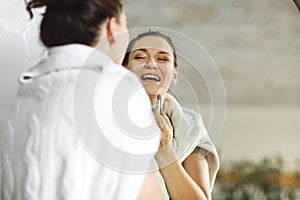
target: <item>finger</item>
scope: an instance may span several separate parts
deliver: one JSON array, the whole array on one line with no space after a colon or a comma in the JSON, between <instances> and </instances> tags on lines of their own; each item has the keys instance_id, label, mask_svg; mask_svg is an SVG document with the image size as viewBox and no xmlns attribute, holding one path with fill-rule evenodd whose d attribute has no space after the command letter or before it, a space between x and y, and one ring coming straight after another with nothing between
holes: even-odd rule
<instances>
[{"instance_id":1,"label":"finger","mask_svg":"<svg viewBox=\"0 0 300 200\"><path fill-rule=\"evenodd\" d=\"M171 129L173 129L173 127L171 123L169 118L164 111L161 111L161 115L166 123L167 126Z\"/></svg>"},{"instance_id":2,"label":"finger","mask_svg":"<svg viewBox=\"0 0 300 200\"><path fill-rule=\"evenodd\" d=\"M163 114L165 115L159 114L159 112L155 110L153 111L157 121L157 123L160 128L162 132L161 133L161 139L164 140L168 140L169 137L173 137L173 128L171 124L169 119L165 113ZM167 124L168 122L169 124L169 125Z\"/></svg>"},{"instance_id":3,"label":"finger","mask_svg":"<svg viewBox=\"0 0 300 200\"><path fill-rule=\"evenodd\" d=\"M166 125L166 123L162 116L158 113L158 111L154 109L153 111L154 115L155 118L158 125L161 130L163 130Z\"/></svg>"}]
</instances>

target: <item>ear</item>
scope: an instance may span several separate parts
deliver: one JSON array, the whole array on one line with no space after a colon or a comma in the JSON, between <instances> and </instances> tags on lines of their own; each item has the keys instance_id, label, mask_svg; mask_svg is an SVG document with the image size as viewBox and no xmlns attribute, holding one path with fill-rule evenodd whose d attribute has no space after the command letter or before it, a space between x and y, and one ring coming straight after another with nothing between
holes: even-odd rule
<instances>
[{"instance_id":1,"label":"ear","mask_svg":"<svg viewBox=\"0 0 300 200\"><path fill-rule=\"evenodd\" d=\"M114 44L116 40L115 41L115 37L117 34L117 21L115 17L111 17L110 19L109 17L109 20L106 26L107 34L107 38L109 42L110 45L113 45Z\"/></svg>"},{"instance_id":2,"label":"ear","mask_svg":"<svg viewBox=\"0 0 300 200\"><path fill-rule=\"evenodd\" d=\"M175 69L173 73L173 79L171 83L174 84L176 84L178 79L178 67L177 66L173 69Z\"/></svg>"}]
</instances>

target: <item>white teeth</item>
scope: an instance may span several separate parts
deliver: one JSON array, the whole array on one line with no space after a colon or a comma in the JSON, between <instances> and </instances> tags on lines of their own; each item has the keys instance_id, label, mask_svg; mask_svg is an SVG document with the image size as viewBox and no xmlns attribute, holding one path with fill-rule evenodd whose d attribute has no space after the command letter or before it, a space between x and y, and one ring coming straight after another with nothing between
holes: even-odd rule
<instances>
[{"instance_id":1,"label":"white teeth","mask_svg":"<svg viewBox=\"0 0 300 200\"><path fill-rule=\"evenodd\" d=\"M142 76L142 80L149 80L156 81L160 81L160 79L157 75L151 74L147 74Z\"/></svg>"}]
</instances>

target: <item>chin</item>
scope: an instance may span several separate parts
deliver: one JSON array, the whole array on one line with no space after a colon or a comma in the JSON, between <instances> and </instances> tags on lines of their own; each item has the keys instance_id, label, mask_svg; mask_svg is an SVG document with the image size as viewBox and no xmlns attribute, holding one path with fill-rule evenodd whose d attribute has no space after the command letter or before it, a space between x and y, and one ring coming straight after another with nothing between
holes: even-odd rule
<instances>
[{"instance_id":1,"label":"chin","mask_svg":"<svg viewBox=\"0 0 300 200\"><path fill-rule=\"evenodd\" d=\"M144 87L146 91L149 96L155 96L159 94L159 92L158 88L156 88L149 86L144 86Z\"/></svg>"}]
</instances>

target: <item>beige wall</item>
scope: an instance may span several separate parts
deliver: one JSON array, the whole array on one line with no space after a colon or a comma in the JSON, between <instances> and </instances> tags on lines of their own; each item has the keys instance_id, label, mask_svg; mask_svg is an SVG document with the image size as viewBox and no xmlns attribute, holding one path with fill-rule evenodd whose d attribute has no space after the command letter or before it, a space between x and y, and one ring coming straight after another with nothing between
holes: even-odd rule
<instances>
[{"instance_id":1,"label":"beige wall","mask_svg":"<svg viewBox=\"0 0 300 200\"><path fill-rule=\"evenodd\" d=\"M287 169L295 169L294 161L300 158L300 68L300 39L300 16L292 1L274 0L220 0L216 1L206 0L187 0L183 1L165 0L142 0L138 1L126 0L126 5L129 24L129 28L137 28L147 26L155 26L177 30L191 37L204 46L219 68L225 84L228 102L226 122L222 133L217 143L223 166L229 161L244 158L256 160L264 156L271 155L278 153L284 157ZM210 122L210 112L209 95L203 82L199 92L201 112L208 126ZM184 70L183 66L180 70Z\"/></svg>"}]
</instances>

